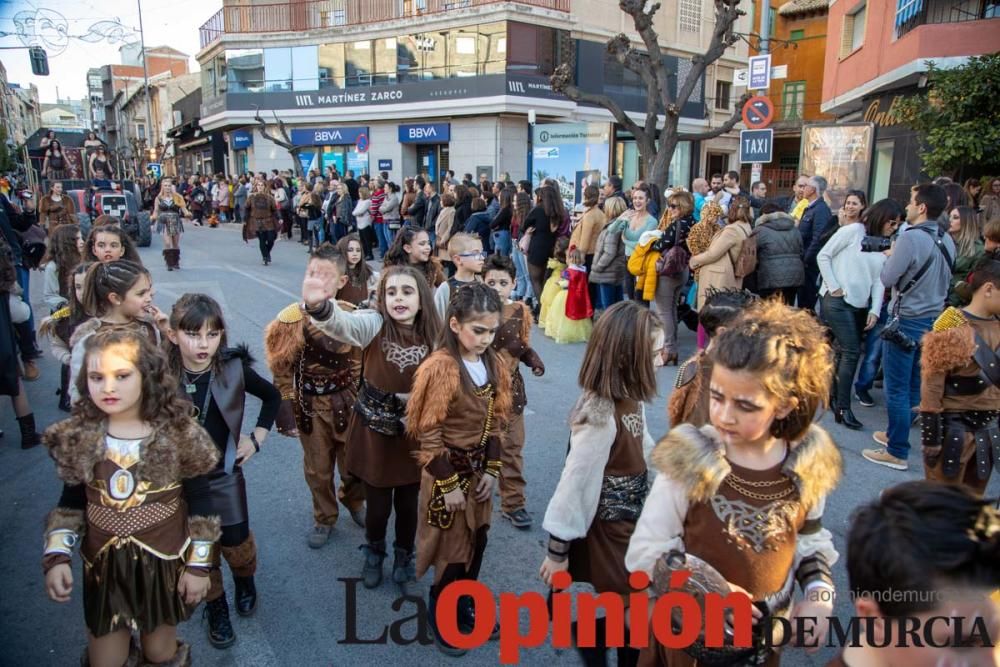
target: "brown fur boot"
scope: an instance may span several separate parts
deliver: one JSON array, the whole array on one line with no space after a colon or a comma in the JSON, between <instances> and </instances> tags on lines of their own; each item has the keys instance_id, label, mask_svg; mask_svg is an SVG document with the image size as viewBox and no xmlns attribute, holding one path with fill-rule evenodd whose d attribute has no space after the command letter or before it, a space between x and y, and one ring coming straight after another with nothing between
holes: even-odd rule
<instances>
[{"instance_id":1,"label":"brown fur boot","mask_svg":"<svg viewBox=\"0 0 1000 667\"><path fill-rule=\"evenodd\" d=\"M222 546L222 555L228 563L233 574L234 584L234 600L237 612L240 616L249 616L254 613L257 605L257 595L254 578L257 565L257 550L254 536L251 531L249 537L241 544L235 547Z\"/></svg>"},{"instance_id":2,"label":"brown fur boot","mask_svg":"<svg viewBox=\"0 0 1000 667\"><path fill-rule=\"evenodd\" d=\"M172 271L173 267L171 259L171 249L163 249L162 253L166 267L168 271Z\"/></svg>"}]
</instances>

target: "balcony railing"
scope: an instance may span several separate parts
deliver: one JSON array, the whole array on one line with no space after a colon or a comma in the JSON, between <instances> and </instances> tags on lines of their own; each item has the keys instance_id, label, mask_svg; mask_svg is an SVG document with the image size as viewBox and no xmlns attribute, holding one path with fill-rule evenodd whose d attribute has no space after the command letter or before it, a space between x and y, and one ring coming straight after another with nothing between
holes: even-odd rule
<instances>
[{"instance_id":1,"label":"balcony railing","mask_svg":"<svg viewBox=\"0 0 1000 667\"><path fill-rule=\"evenodd\" d=\"M203 49L225 34L242 34L284 32L299 32L308 30L379 23L396 19L410 18L446 12L457 9L504 4L517 4L564 12L570 12L570 0L401 0L308 0L266 4L256 4L225 6L200 27L200 45Z\"/></svg>"},{"instance_id":2,"label":"balcony railing","mask_svg":"<svg viewBox=\"0 0 1000 667\"><path fill-rule=\"evenodd\" d=\"M921 25L965 22L993 18L1000 18L1000 1L994 0L913 0L897 10L896 38L900 38ZM905 20L899 21L901 12Z\"/></svg>"}]
</instances>

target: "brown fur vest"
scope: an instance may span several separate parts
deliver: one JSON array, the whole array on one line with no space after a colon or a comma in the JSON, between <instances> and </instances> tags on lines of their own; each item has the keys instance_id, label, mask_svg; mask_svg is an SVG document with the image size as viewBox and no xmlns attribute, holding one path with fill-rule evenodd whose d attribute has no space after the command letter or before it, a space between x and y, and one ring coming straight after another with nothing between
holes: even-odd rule
<instances>
[{"instance_id":1,"label":"brown fur vest","mask_svg":"<svg viewBox=\"0 0 1000 667\"><path fill-rule=\"evenodd\" d=\"M182 422L160 425L151 437L142 443L140 458L136 471L137 481L148 481L156 488L210 472L214 469L219 457L219 450L205 431L194 419L186 418ZM48 427L43 436L43 440L56 464L58 477L67 484L89 483L93 478L94 467L106 457L107 421L103 420L95 423L78 416L73 416Z\"/></svg>"},{"instance_id":2,"label":"brown fur vest","mask_svg":"<svg viewBox=\"0 0 1000 667\"><path fill-rule=\"evenodd\" d=\"M712 425L699 428L683 424L671 430L656 446L651 457L652 464L661 472L684 485L689 502L707 502L717 491L722 482L732 469L725 457L725 449ZM813 424L802 439L789 444L789 451L782 470L793 482L799 493L800 500L807 511L836 487L842 473L842 457L827 431Z\"/></svg>"}]
</instances>

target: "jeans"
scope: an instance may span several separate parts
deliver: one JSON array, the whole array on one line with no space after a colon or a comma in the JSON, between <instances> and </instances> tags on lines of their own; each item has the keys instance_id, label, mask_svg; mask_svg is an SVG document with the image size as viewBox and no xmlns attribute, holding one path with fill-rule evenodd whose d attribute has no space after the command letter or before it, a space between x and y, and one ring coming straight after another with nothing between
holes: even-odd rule
<instances>
[{"instance_id":1,"label":"jeans","mask_svg":"<svg viewBox=\"0 0 1000 667\"><path fill-rule=\"evenodd\" d=\"M920 403L920 347L908 352L892 342L883 341L883 365L885 393L887 398L888 424L888 452L898 458L906 460L910 448L909 435L912 418L912 410ZM931 328L934 318L900 319L900 331L918 342Z\"/></svg>"},{"instance_id":2,"label":"jeans","mask_svg":"<svg viewBox=\"0 0 1000 667\"><path fill-rule=\"evenodd\" d=\"M510 232L506 230L499 230L501 231L492 232L492 240L494 251L502 256L506 257L511 255L511 239Z\"/></svg>"},{"instance_id":3,"label":"jeans","mask_svg":"<svg viewBox=\"0 0 1000 667\"><path fill-rule=\"evenodd\" d=\"M388 224L384 223L373 224L378 241L378 245L382 256L384 257L392 243L394 235L393 231L389 229Z\"/></svg>"},{"instance_id":4,"label":"jeans","mask_svg":"<svg viewBox=\"0 0 1000 667\"><path fill-rule=\"evenodd\" d=\"M677 306L682 290L686 284L690 273L686 269L680 276L674 277L660 276L657 280L657 284L654 298L658 314L663 325L665 337L663 350L669 354L675 353L677 345Z\"/></svg>"},{"instance_id":5,"label":"jeans","mask_svg":"<svg viewBox=\"0 0 1000 667\"><path fill-rule=\"evenodd\" d=\"M880 335L888 320L887 302L883 307L879 318L875 326L865 334L865 338L860 366L855 384L855 389L869 391L872 387L881 361L883 344Z\"/></svg>"},{"instance_id":6,"label":"jeans","mask_svg":"<svg viewBox=\"0 0 1000 667\"><path fill-rule=\"evenodd\" d=\"M807 310L814 310L818 298L820 273L817 267L807 264L805 268L805 278L803 283L798 289L798 307Z\"/></svg>"},{"instance_id":7,"label":"jeans","mask_svg":"<svg viewBox=\"0 0 1000 667\"><path fill-rule=\"evenodd\" d=\"M310 220L307 222L307 228L310 234L310 247L318 247L324 243L326 237L323 218L322 217Z\"/></svg>"},{"instance_id":8,"label":"jeans","mask_svg":"<svg viewBox=\"0 0 1000 667\"><path fill-rule=\"evenodd\" d=\"M277 232L276 230L260 230L257 234L262 259L267 262L271 262L271 251L275 243Z\"/></svg>"},{"instance_id":9,"label":"jeans","mask_svg":"<svg viewBox=\"0 0 1000 667\"><path fill-rule=\"evenodd\" d=\"M822 299L822 320L831 330L835 343L835 394L834 409L845 410L851 408L851 394L854 377L860 357L863 328L867 320L867 309L852 306L842 297L836 297L827 292Z\"/></svg>"},{"instance_id":10,"label":"jeans","mask_svg":"<svg viewBox=\"0 0 1000 667\"><path fill-rule=\"evenodd\" d=\"M528 299L534 295L531 283L528 277L528 269L525 255L521 251L517 244L513 245L513 260L516 268L517 276L515 280L515 287L512 293L512 299Z\"/></svg>"},{"instance_id":11,"label":"jeans","mask_svg":"<svg viewBox=\"0 0 1000 667\"><path fill-rule=\"evenodd\" d=\"M597 291L597 299L594 306L596 310L605 310L624 299L624 292L622 284L610 284L596 283Z\"/></svg>"},{"instance_id":12,"label":"jeans","mask_svg":"<svg viewBox=\"0 0 1000 667\"><path fill-rule=\"evenodd\" d=\"M34 321L32 309L28 321L14 325L22 360L26 361L34 359L42 354L37 346ZM22 289L21 300L28 305L31 311L30 294L30 270L22 266L16 266L16 279L18 284Z\"/></svg>"}]
</instances>

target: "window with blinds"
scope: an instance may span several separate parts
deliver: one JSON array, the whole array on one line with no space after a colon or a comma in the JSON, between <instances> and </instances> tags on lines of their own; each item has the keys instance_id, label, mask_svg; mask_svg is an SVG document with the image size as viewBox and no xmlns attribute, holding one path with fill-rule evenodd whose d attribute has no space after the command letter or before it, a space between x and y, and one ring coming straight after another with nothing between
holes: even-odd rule
<instances>
[{"instance_id":1,"label":"window with blinds","mask_svg":"<svg viewBox=\"0 0 1000 667\"><path fill-rule=\"evenodd\" d=\"M845 58L863 45L866 22L866 4L862 3L861 5L845 15L841 36L841 41L839 57Z\"/></svg>"}]
</instances>

